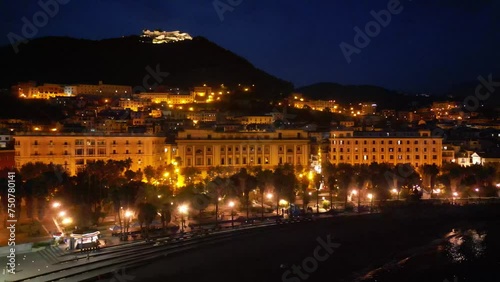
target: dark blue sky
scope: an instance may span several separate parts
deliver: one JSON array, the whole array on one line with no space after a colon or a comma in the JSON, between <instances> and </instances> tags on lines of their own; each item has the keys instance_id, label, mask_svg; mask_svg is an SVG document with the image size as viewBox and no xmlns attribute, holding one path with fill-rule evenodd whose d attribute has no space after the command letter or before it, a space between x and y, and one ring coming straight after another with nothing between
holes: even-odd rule
<instances>
[{"instance_id":1,"label":"dark blue sky","mask_svg":"<svg viewBox=\"0 0 500 282\"><path fill-rule=\"evenodd\" d=\"M444 90L457 83L475 81L478 75L500 75L500 0L400 0L402 11L393 15L389 24L381 30L359 54L353 54L349 64L339 46L343 41L354 46L355 26L365 29L365 25L373 19L369 12L385 9L392 0L361 1L295 0L219 0L223 3L240 3L232 11L224 12L222 22L214 7L213 0L58 0L70 2L60 6L59 12L51 18L46 26L40 28L35 37L61 35L92 39L100 39L140 33L143 28L186 31L193 36L202 36L246 58L256 66L278 77L292 81L297 87L318 82L336 82L344 84L370 84L383 86L391 89L423 92ZM33 0L0 0L1 44L9 44L7 33L12 32L22 36L23 16L32 21L33 15L42 8Z\"/></svg>"}]
</instances>

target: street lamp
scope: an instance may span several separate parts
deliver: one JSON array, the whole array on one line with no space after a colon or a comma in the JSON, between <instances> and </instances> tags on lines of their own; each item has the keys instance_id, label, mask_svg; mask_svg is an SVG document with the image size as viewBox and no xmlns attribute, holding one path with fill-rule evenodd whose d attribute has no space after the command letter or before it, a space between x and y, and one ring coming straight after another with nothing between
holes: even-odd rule
<instances>
[{"instance_id":1,"label":"street lamp","mask_svg":"<svg viewBox=\"0 0 500 282\"><path fill-rule=\"evenodd\" d=\"M54 202L52 206L54 208L58 208L62 205L58 202Z\"/></svg>"},{"instance_id":2,"label":"street lamp","mask_svg":"<svg viewBox=\"0 0 500 282\"><path fill-rule=\"evenodd\" d=\"M66 212L64 211L60 211L62 212L59 212L58 216L60 217L64 217L66 214Z\"/></svg>"},{"instance_id":3,"label":"street lamp","mask_svg":"<svg viewBox=\"0 0 500 282\"><path fill-rule=\"evenodd\" d=\"M179 206L178 210L181 215L181 232L184 232L185 223L184 214L187 214L188 210L188 209L187 205L183 205Z\"/></svg>"},{"instance_id":4,"label":"street lamp","mask_svg":"<svg viewBox=\"0 0 500 282\"><path fill-rule=\"evenodd\" d=\"M65 218L62 220L62 224L64 225L68 225L72 223L72 219L70 218Z\"/></svg>"},{"instance_id":5,"label":"street lamp","mask_svg":"<svg viewBox=\"0 0 500 282\"><path fill-rule=\"evenodd\" d=\"M236 204L232 201L229 202L229 206L231 209L231 226L234 227L234 214L233 209L235 205Z\"/></svg>"}]
</instances>

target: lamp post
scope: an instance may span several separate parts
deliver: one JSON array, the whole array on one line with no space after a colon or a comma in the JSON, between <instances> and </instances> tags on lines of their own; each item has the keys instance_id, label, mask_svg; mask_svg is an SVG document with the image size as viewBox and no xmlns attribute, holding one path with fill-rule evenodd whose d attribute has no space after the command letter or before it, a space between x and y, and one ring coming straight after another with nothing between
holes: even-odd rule
<instances>
[{"instance_id":1,"label":"lamp post","mask_svg":"<svg viewBox=\"0 0 500 282\"><path fill-rule=\"evenodd\" d=\"M370 213L372 213L373 209L373 198L374 198L373 194L369 193L367 196L370 200Z\"/></svg>"},{"instance_id":2,"label":"lamp post","mask_svg":"<svg viewBox=\"0 0 500 282\"><path fill-rule=\"evenodd\" d=\"M125 223L126 232L126 236L124 237L126 241L128 238L129 229L130 217L132 216L132 212L128 210L126 210L124 215L125 215L126 222Z\"/></svg>"},{"instance_id":3,"label":"lamp post","mask_svg":"<svg viewBox=\"0 0 500 282\"><path fill-rule=\"evenodd\" d=\"M181 213L181 232L184 232L185 223L184 214L186 214L188 210L188 207L186 205L182 205L178 208L180 215Z\"/></svg>"},{"instance_id":4,"label":"lamp post","mask_svg":"<svg viewBox=\"0 0 500 282\"><path fill-rule=\"evenodd\" d=\"M234 227L234 213L233 211L235 210L233 210L235 203L232 201L229 202L229 206L231 209L231 226Z\"/></svg>"}]
</instances>

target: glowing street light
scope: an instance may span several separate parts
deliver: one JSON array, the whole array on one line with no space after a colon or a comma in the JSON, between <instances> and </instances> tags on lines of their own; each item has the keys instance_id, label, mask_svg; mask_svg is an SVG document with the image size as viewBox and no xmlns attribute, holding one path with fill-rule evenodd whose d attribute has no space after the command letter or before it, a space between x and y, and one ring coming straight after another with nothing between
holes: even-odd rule
<instances>
[{"instance_id":1,"label":"glowing street light","mask_svg":"<svg viewBox=\"0 0 500 282\"><path fill-rule=\"evenodd\" d=\"M62 205L58 202L54 202L52 206L54 208L58 208Z\"/></svg>"},{"instance_id":2,"label":"glowing street light","mask_svg":"<svg viewBox=\"0 0 500 282\"><path fill-rule=\"evenodd\" d=\"M351 193L353 195L357 195L358 191L356 190L352 190Z\"/></svg>"},{"instance_id":3,"label":"glowing street light","mask_svg":"<svg viewBox=\"0 0 500 282\"><path fill-rule=\"evenodd\" d=\"M128 218L129 218L134 214L129 210L128 209L125 213L125 217Z\"/></svg>"},{"instance_id":4,"label":"glowing street light","mask_svg":"<svg viewBox=\"0 0 500 282\"><path fill-rule=\"evenodd\" d=\"M65 225L67 225L72 223L72 219L70 218L65 218L62 220L62 224Z\"/></svg>"},{"instance_id":5,"label":"glowing street light","mask_svg":"<svg viewBox=\"0 0 500 282\"><path fill-rule=\"evenodd\" d=\"M269 198L269 200L273 198L273 194L272 193L268 193L266 196L268 200Z\"/></svg>"},{"instance_id":6,"label":"glowing street light","mask_svg":"<svg viewBox=\"0 0 500 282\"><path fill-rule=\"evenodd\" d=\"M64 217L66 214L66 212L64 211L62 211L58 213L59 218L60 217Z\"/></svg>"}]
</instances>

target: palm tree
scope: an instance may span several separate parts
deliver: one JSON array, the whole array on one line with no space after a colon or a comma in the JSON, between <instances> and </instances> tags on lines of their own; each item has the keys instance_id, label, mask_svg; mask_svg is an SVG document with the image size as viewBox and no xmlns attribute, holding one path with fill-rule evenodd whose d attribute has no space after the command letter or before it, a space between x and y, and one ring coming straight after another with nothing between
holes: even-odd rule
<instances>
[{"instance_id":1,"label":"palm tree","mask_svg":"<svg viewBox=\"0 0 500 282\"><path fill-rule=\"evenodd\" d=\"M344 190L345 196L345 200L344 207L347 208L348 198L348 191L350 183L351 183L354 172L353 166L347 163L339 163L336 168L336 177L338 181L339 187Z\"/></svg>"},{"instance_id":2,"label":"palm tree","mask_svg":"<svg viewBox=\"0 0 500 282\"><path fill-rule=\"evenodd\" d=\"M145 233L143 228L145 225L146 229L146 238L150 237L149 236L149 232L150 226L154 219L156 218L157 214L157 210L155 206L153 204L149 203L140 203L138 206L138 219L142 233Z\"/></svg>"},{"instance_id":3,"label":"palm tree","mask_svg":"<svg viewBox=\"0 0 500 282\"><path fill-rule=\"evenodd\" d=\"M208 191L212 198L215 202L215 216L216 226L218 222L219 206L219 200L225 193L233 188L233 183L231 179L229 178L216 176L213 180L208 183L207 188Z\"/></svg>"},{"instance_id":4,"label":"palm tree","mask_svg":"<svg viewBox=\"0 0 500 282\"><path fill-rule=\"evenodd\" d=\"M432 165L426 164L421 167L421 171L423 175L426 180L426 183L429 183L430 191L430 196L432 199L436 178L436 177L439 173L439 168L434 164Z\"/></svg>"},{"instance_id":5,"label":"palm tree","mask_svg":"<svg viewBox=\"0 0 500 282\"><path fill-rule=\"evenodd\" d=\"M265 191L273 179L273 173L270 169L266 169L264 170L260 170L256 172L256 178L257 186L259 190L261 197L261 214L262 220L264 217L264 195Z\"/></svg>"},{"instance_id":6,"label":"palm tree","mask_svg":"<svg viewBox=\"0 0 500 282\"><path fill-rule=\"evenodd\" d=\"M170 222L171 220L171 205L167 203L163 203L165 204L162 204L160 212L161 216L162 227L164 231L165 232L166 232L166 228Z\"/></svg>"}]
</instances>

